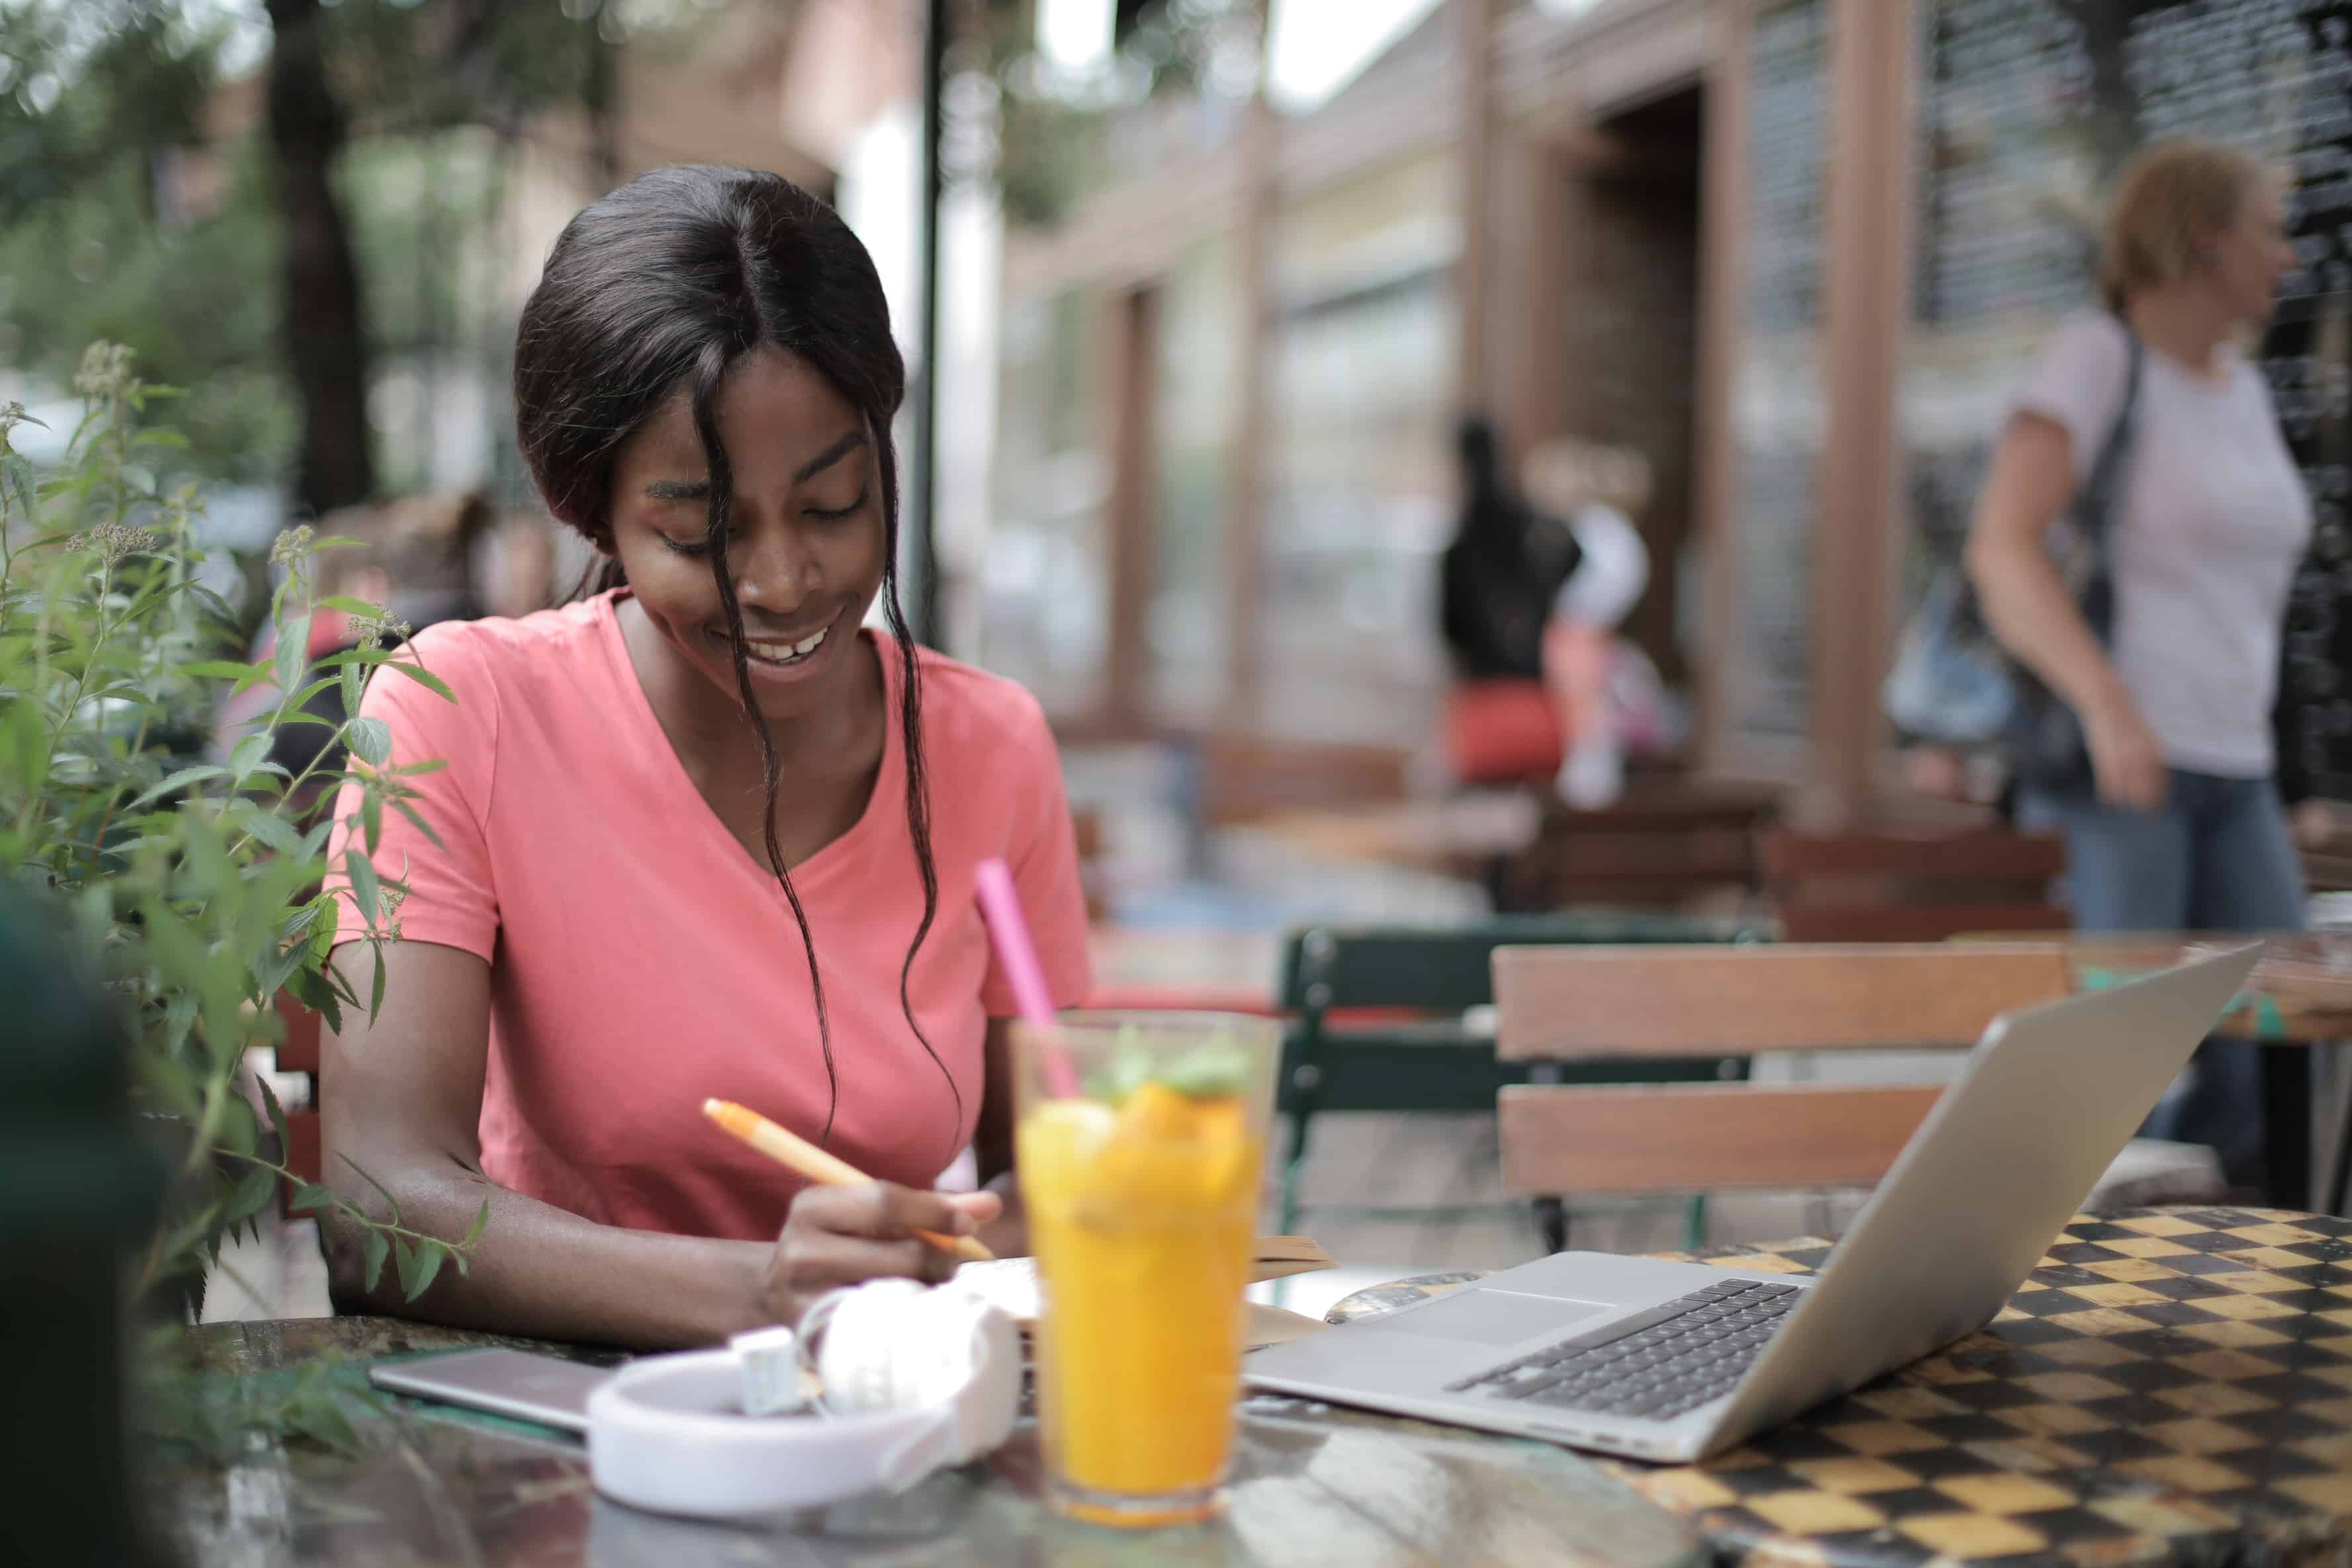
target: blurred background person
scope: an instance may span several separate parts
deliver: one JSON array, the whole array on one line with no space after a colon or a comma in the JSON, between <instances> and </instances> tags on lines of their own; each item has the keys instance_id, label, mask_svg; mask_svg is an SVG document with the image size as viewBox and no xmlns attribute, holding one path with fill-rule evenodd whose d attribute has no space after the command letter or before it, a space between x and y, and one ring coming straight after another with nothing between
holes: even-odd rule
<instances>
[{"instance_id":1,"label":"blurred background person","mask_svg":"<svg viewBox=\"0 0 2352 1568\"><path fill-rule=\"evenodd\" d=\"M1594 809L1612 804L1622 794L1627 746L1636 731L1646 748L1664 749L1664 687L1646 657L1614 633L1647 587L1650 560L1633 520L1648 502L1652 486L1648 465L1636 452L1563 439L1544 443L1528 457L1522 479L1532 503L1566 522L1577 546L1578 563L1555 595L1543 640L1544 676L1560 715L1564 746L1556 783L1559 798L1579 808Z\"/></svg>"},{"instance_id":2,"label":"blurred background person","mask_svg":"<svg viewBox=\"0 0 2352 1568\"><path fill-rule=\"evenodd\" d=\"M2080 716L2092 776L2075 790L2022 789L2019 819L2065 835L2074 919L2084 931L2277 931L2304 925L2305 889L2278 788L2271 713L2279 688L2283 621L2292 577L2312 535L2313 508L2279 428L2267 384L2241 344L2270 321L2281 277L2294 265L2278 185L2247 156L2219 145L2182 141L2152 146L2124 172L2107 214L2100 278L2106 310L2073 316L2058 329L2026 382L1995 451L1972 524L1966 561L1995 637ZM2255 1184L2264 1143L2259 1048L2213 1040L2150 1121L2149 1132L2214 1146L2233 1183ZM2115 600L2108 639L2095 633L2044 548L2052 526L2067 511L2125 408L2135 338L2142 360L2125 466L2109 505L2105 546Z\"/></svg>"},{"instance_id":3,"label":"blurred background person","mask_svg":"<svg viewBox=\"0 0 2352 1568\"><path fill-rule=\"evenodd\" d=\"M1573 533L1563 520L1538 512L1511 486L1499 463L1495 428L1483 417L1465 419L1456 436L1463 490L1459 519L1441 568L1441 625L1457 680L1446 702L1446 751L1454 778L1466 784L1496 784L1551 776L1560 765L1566 743L1561 710L1545 681L1545 632L1562 585L1577 568L1581 552Z\"/></svg>"}]
</instances>

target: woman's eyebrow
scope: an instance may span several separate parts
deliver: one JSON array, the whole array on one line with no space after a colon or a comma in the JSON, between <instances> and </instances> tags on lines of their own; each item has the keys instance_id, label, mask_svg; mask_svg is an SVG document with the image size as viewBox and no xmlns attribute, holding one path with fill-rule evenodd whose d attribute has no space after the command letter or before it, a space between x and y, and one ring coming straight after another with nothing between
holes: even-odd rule
<instances>
[{"instance_id":1,"label":"woman's eyebrow","mask_svg":"<svg viewBox=\"0 0 2352 1568\"><path fill-rule=\"evenodd\" d=\"M801 468L795 475L795 482L803 482L833 465L854 449L866 442L864 431L852 429L827 448Z\"/></svg>"},{"instance_id":2,"label":"woman's eyebrow","mask_svg":"<svg viewBox=\"0 0 2352 1568\"><path fill-rule=\"evenodd\" d=\"M645 494L651 499L665 500L677 500L708 499L709 488L706 480L691 480L658 479L647 484Z\"/></svg>"}]
</instances>

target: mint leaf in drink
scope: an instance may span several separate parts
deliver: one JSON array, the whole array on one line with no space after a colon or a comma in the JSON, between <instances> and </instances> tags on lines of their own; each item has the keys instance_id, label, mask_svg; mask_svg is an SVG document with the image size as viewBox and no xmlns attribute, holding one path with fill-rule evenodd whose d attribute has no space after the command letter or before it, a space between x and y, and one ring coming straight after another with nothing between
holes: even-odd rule
<instances>
[{"instance_id":1,"label":"mint leaf in drink","mask_svg":"<svg viewBox=\"0 0 2352 1568\"><path fill-rule=\"evenodd\" d=\"M1202 1044L1159 1069L1154 1076L1158 1082L1191 1099L1229 1098L1244 1094L1248 1084L1250 1062L1248 1052L1226 1039L1215 1039Z\"/></svg>"},{"instance_id":2,"label":"mint leaf in drink","mask_svg":"<svg viewBox=\"0 0 2352 1568\"><path fill-rule=\"evenodd\" d=\"M1142 1042L1139 1032L1130 1026L1122 1029L1119 1041L1109 1059L1087 1075L1083 1089L1087 1098L1116 1108L1120 1107L1133 1091L1153 1077L1153 1058Z\"/></svg>"}]
</instances>

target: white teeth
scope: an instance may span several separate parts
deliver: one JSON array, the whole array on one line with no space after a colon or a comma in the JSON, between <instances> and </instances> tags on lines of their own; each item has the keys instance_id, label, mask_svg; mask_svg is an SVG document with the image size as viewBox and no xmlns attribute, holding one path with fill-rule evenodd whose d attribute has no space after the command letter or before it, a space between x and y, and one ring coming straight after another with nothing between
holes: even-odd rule
<instances>
[{"instance_id":1,"label":"white teeth","mask_svg":"<svg viewBox=\"0 0 2352 1568\"><path fill-rule=\"evenodd\" d=\"M829 626L799 641L764 641L746 638L743 645L747 654L771 663L792 663L807 658L824 642L829 631Z\"/></svg>"}]
</instances>

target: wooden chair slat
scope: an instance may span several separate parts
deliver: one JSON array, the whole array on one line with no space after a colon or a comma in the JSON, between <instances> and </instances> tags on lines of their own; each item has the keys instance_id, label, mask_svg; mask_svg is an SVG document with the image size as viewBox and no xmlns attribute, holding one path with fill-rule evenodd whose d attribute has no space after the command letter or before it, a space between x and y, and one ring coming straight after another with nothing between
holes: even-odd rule
<instances>
[{"instance_id":1,"label":"wooden chair slat","mask_svg":"<svg viewBox=\"0 0 2352 1568\"><path fill-rule=\"evenodd\" d=\"M1506 1059L1743 1054L1773 1050L1970 1045L1994 1016L2068 995L2072 984L2063 949L2054 944L1960 946L1886 943L1843 946L1500 948L1494 957L1499 1055Z\"/></svg>"},{"instance_id":2,"label":"wooden chair slat","mask_svg":"<svg viewBox=\"0 0 2352 1568\"><path fill-rule=\"evenodd\" d=\"M1499 1092L1498 1121L1504 1186L1517 1195L1609 1196L1707 1192L1740 1188L1869 1187L1883 1176L1942 1091L1936 1086L1773 1086L1692 1084L1589 1087L1528 1085L1507 1087Z\"/></svg>"}]
</instances>

